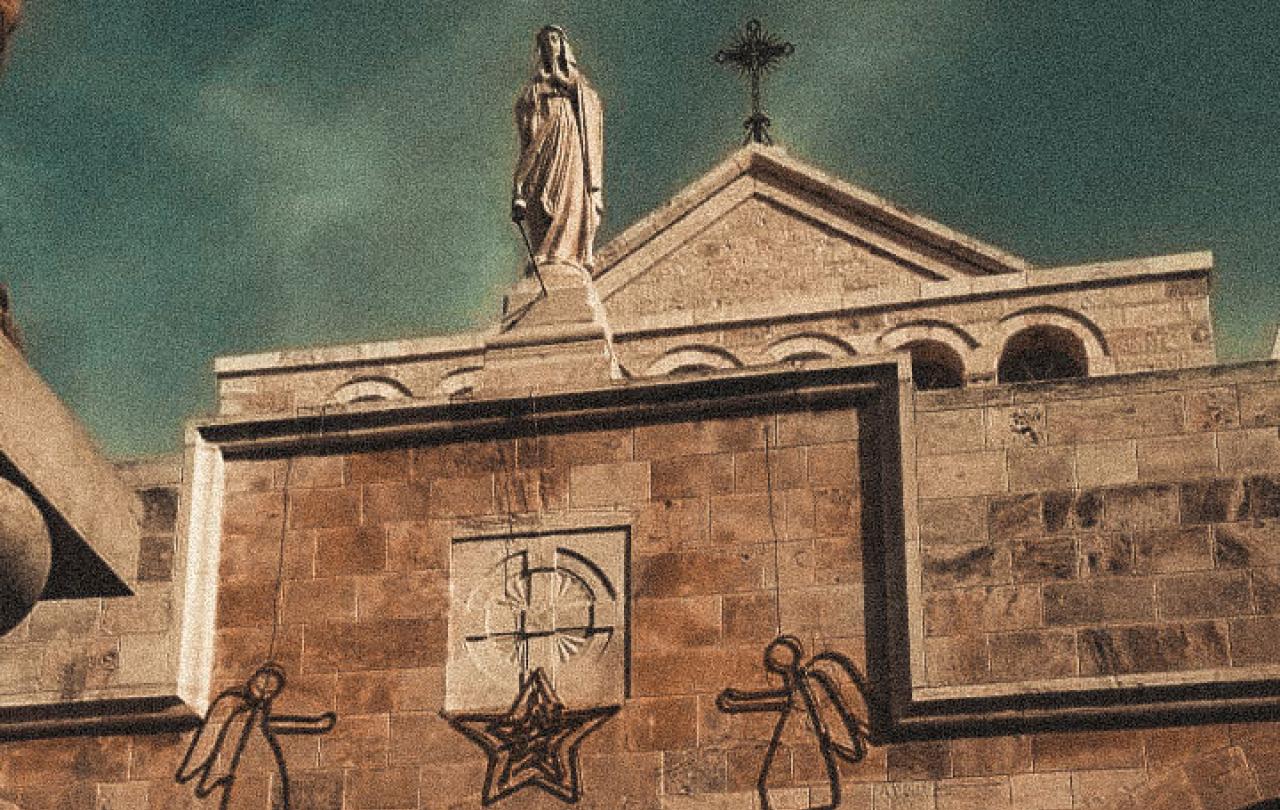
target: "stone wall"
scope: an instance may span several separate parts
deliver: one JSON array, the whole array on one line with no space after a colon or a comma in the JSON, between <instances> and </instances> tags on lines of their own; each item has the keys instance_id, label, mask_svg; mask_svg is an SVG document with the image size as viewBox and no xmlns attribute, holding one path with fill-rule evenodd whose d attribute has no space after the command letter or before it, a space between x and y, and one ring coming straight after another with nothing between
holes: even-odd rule
<instances>
[{"instance_id":1,"label":"stone wall","mask_svg":"<svg viewBox=\"0 0 1280 810\"><path fill-rule=\"evenodd\" d=\"M177 644L177 624L172 610L176 585L174 564L181 466L178 458L117 464L122 480L138 493L141 533L134 570L116 572L132 592L132 596L50 599L40 600L22 623L0 639L0 710L67 701L94 700L158 694L166 686L172 687L171 649ZM0 729L15 718L5 714Z\"/></svg>"},{"instance_id":2,"label":"stone wall","mask_svg":"<svg viewBox=\"0 0 1280 810\"><path fill-rule=\"evenodd\" d=\"M917 451L926 682L935 686L1039 682L1034 689L1111 676L1199 672L1210 680L1275 675L1280 656L1280 364L1262 363L1228 369L1054 385L1004 387L983 395L972 392L917 395Z\"/></svg>"},{"instance_id":3,"label":"stone wall","mask_svg":"<svg viewBox=\"0 0 1280 810\"><path fill-rule=\"evenodd\" d=\"M1069 284L1057 289L1003 290L999 298L971 295L844 307L840 313L824 312L829 302L815 297L806 302L809 313L791 317L727 318L712 311L687 319L696 325L678 326L673 319L619 319L614 323L618 355L624 366L639 375L662 367L662 359L682 352L705 353L703 362L715 367L754 366L784 361L792 351L825 353L830 357L880 354L917 340L940 341L959 355L967 381L986 385L995 382L998 361L1007 339L1021 329L1042 324L1065 327L1080 336L1089 355L1090 375L1208 366L1216 361L1206 277L1177 279L1134 279L1122 286ZM1032 271L1027 276L1049 280L1058 270ZM773 298L762 296L762 302L777 305ZM795 344L796 337L809 339Z\"/></svg>"},{"instance_id":4,"label":"stone wall","mask_svg":"<svg viewBox=\"0 0 1280 810\"><path fill-rule=\"evenodd\" d=\"M864 664L868 583L862 557L879 552L862 530L865 441L856 406L807 410L793 403L735 416L614 420L511 434L454 433L449 438L227 458L214 687L237 686L270 650L276 571L283 571L277 654L290 678L278 712L338 712L339 724L329 735L283 738L297 808L477 808L485 767L481 751L444 721L450 602L467 595L452 564L452 543L482 529L529 533L578 515L610 514L629 529L629 691L620 712L583 745L584 808L749 809L772 717L722 715L713 704L722 687L763 687L762 647L780 630L798 635L810 652L834 648ZM1150 579L1154 616L1162 617L1162 577L1244 578L1254 607L1267 553L1254 543L1254 526L1266 466L1242 447L1265 448L1280 421L1280 385L1271 366L1214 377L1141 379L1098 390L1064 387L918 397L921 505L926 550L950 552L981 534L992 551L971 568L1007 572L1005 584L970 583L948 565L931 597L958 600L949 622L967 635L1064 632L996 626L1009 612L988 597L1000 589L1082 587L1121 577ZM875 741L862 763L842 768L843 806L901 810L1152 808L1174 796L1177 808L1239 808L1280 791L1280 730L1269 724L969 736L913 742ZM171 781L189 732L0 742L0 798L27 808L150 810L217 806ZM798 724L787 732L771 777L776 808L804 808L826 799L826 778L813 738ZM1161 521L1150 543L1129 545L1128 568L1115 569L1117 554L1090 556L1083 491L1100 488L1099 526L1121 514ZM268 809L275 766L259 741L243 761L231 807ZM1019 557L1030 585L1013 580L1015 544L1037 546L1049 525L1076 542L1069 575L1035 555ZM1193 482L1250 521L1183 520L1183 488ZM1110 398L1127 390L1151 425L1120 436L1134 420L1107 416ZM1215 443L1212 471L1193 450L1178 455L1153 442L1206 436ZM1249 614L1172 617L1174 624L1220 624L1229 638L1236 621L1270 623ZM559 806L544 794L526 789L499 804L511 808ZM1019 515L1036 531L1004 538L1005 515ZM1164 512L1162 486L1172 487L1178 503ZM1199 532L1207 548L1176 539ZM1087 437L1074 412L1091 413ZM1037 508L1016 508L1026 494Z\"/></svg>"},{"instance_id":5,"label":"stone wall","mask_svg":"<svg viewBox=\"0 0 1280 810\"><path fill-rule=\"evenodd\" d=\"M999 277L962 284L943 282L913 288L907 293L853 303L809 293L790 303L771 292L758 292L759 305L688 312L676 309L654 317L632 317L618 305L613 328L617 358L630 376L662 375L682 364L720 368L757 367L819 356L835 359L885 354L916 340L939 341L957 354L969 384L992 385L1007 338L1029 326L1048 325L1069 329L1085 343L1091 375L1209 366L1216 361L1208 293L1208 254L1100 266L1026 271L1031 284L1007 284ZM370 398L435 400L475 392L485 360L483 332L471 334L219 359L217 366L219 413L230 416L312 412ZM755 268L752 278L771 282L796 264L780 260L772 271ZM805 242L771 236L799 250ZM705 283L705 274L696 267L688 272Z\"/></svg>"}]
</instances>

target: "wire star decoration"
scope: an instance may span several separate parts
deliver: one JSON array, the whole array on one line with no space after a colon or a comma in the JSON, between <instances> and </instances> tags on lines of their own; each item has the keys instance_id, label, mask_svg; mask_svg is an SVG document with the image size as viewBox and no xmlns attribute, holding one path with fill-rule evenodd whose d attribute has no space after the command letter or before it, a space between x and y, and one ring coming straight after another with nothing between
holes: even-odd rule
<instances>
[{"instance_id":1,"label":"wire star decoration","mask_svg":"<svg viewBox=\"0 0 1280 810\"><path fill-rule=\"evenodd\" d=\"M481 804L488 806L526 787L536 787L567 803L575 803L581 798L581 783L578 753L583 740L620 710L618 705L575 710L566 709L555 693L543 669L537 668L525 676L515 700L505 714L479 713L441 714L454 728L481 747L489 758Z\"/></svg>"}]
</instances>

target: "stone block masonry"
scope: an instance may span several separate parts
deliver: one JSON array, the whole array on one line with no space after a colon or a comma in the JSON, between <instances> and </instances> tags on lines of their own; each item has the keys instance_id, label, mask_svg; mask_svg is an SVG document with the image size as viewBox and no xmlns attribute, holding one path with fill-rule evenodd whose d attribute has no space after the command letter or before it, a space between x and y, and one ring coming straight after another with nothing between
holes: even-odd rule
<instances>
[{"instance_id":1,"label":"stone block masonry","mask_svg":"<svg viewBox=\"0 0 1280 810\"><path fill-rule=\"evenodd\" d=\"M917 463L931 472L920 488L921 586L926 665L923 680L929 687L1006 686L1039 691L1110 676L1151 675L1217 680L1223 672L1242 679L1273 676L1280 671L1280 605L1275 584L1280 581L1280 416L1270 404L1280 393L1276 364L1258 364L1233 371L1170 373L1122 396L1100 381L1011 388L1016 404L995 407L953 396L936 408L922 395ZM982 427L986 442L957 439L962 450L952 453L937 431L959 424Z\"/></svg>"}]
</instances>

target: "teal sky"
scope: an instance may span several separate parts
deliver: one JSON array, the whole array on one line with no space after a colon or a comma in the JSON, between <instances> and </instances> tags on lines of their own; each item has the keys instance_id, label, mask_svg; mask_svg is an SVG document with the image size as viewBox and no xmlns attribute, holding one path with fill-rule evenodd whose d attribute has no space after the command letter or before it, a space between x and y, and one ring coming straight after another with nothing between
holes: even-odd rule
<instances>
[{"instance_id":1,"label":"teal sky","mask_svg":"<svg viewBox=\"0 0 1280 810\"><path fill-rule=\"evenodd\" d=\"M726 156L739 142L746 93L736 77L710 59L752 15L797 45L795 54L765 88L775 135L792 154L937 220L1046 265L1207 248L1216 253L1215 313L1219 351L1224 360L1265 356L1280 309L1280 2L894 0L496 2L442 3L419 0L31 0L0 90L0 272L12 287L33 363L115 455L176 450L184 420L213 408L212 357L292 346L384 339L468 328L492 319L522 248L506 216L514 141L511 104L532 63L532 34L545 22L561 22L606 105L606 240Z\"/></svg>"}]
</instances>

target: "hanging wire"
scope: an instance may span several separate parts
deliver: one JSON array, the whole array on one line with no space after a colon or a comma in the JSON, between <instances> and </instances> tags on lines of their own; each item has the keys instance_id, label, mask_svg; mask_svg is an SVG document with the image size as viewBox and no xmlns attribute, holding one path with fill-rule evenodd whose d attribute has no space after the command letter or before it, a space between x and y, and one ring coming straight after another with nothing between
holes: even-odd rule
<instances>
[{"instance_id":1,"label":"hanging wire","mask_svg":"<svg viewBox=\"0 0 1280 810\"><path fill-rule=\"evenodd\" d=\"M504 508L506 512L507 531L503 539L503 593L509 604L514 607L519 606L522 616L526 607L522 603L525 596L515 592L509 569L509 565L512 557L512 542L514 535L514 511L512 488L517 485L517 478L519 471L518 438L513 436L513 447L509 465L510 471L503 489ZM515 639L514 651L520 667L519 685L523 685L525 675L528 670L528 640ZM494 445L500 459L504 457L501 440L495 437ZM523 625L523 617L518 623Z\"/></svg>"},{"instance_id":2,"label":"hanging wire","mask_svg":"<svg viewBox=\"0 0 1280 810\"><path fill-rule=\"evenodd\" d=\"M277 641L281 622L283 595L284 565L288 524L290 513L290 488L295 457L290 455L286 460L282 496L282 513L279 536L277 568L273 594L272 629L268 654L263 666L274 665ZM317 436L322 439L325 434L325 422L327 411L327 403L320 406Z\"/></svg>"},{"instance_id":3,"label":"hanging wire","mask_svg":"<svg viewBox=\"0 0 1280 810\"><path fill-rule=\"evenodd\" d=\"M773 541L774 587L774 600L776 633L780 635L782 630L780 599L780 567L779 554L780 539L775 517L773 479L771 465L769 428L766 424L763 429L764 439L764 464L766 475L768 517Z\"/></svg>"},{"instance_id":4,"label":"hanging wire","mask_svg":"<svg viewBox=\"0 0 1280 810\"><path fill-rule=\"evenodd\" d=\"M317 735L326 733L336 727L337 715L331 711L316 715L275 714L274 702L286 686L286 672L275 660L282 615L284 561L291 504L290 493L295 456L286 458L282 489L282 502L277 563L272 604L272 625L267 657L242 685L224 690L213 698L174 776L178 784L194 783L195 796L202 800L221 790L219 809L226 810L231 800L239 764L255 729L267 744L275 763L279 787L279 802L272 805L283 810L291 810L291 791L286 759L278 737L282 735ZM320 406L319 436L324 436L326 406Z\"/></svg>"},{"instance_id":5,"label":"hanging wire","mask_svg":"<svg viewBox=\"0 0 1280 810\"><path fill-rule=\"evenodd\" d=\"M294 460L291 455L286 461L283 485L283 509L280 526L277 567L273 595L272 625L269 648L266 663L274 662L282 608L284 564L287 530L290 508L290 494L289 489Z\"/></svg>"}]
</instances>

